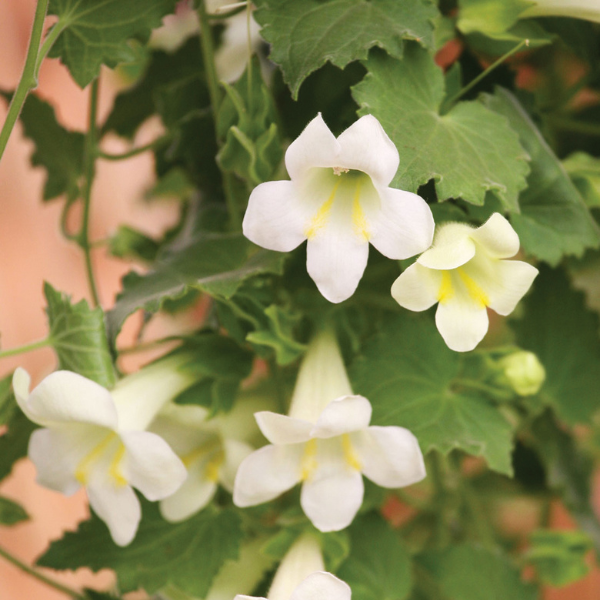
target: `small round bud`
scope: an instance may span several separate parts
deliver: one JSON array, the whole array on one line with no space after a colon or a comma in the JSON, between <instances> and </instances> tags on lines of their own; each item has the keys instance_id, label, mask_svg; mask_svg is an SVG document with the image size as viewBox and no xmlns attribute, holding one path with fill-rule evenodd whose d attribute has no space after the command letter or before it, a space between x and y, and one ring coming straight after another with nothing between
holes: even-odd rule
<instances>
[{"instance_id":1,"label":"small round bud","mask_svg":"<svg viewBox=\"0 0 600 600\"><path fill-rule=\"evenodd\" d=\"M544 368L535 354L528 351L519 351L500 359L500 365L504 368L504 373L510 384L516 393L521 396L528 396L536 394L544 383L546 375Z\"/></svg>"}]
</instances>

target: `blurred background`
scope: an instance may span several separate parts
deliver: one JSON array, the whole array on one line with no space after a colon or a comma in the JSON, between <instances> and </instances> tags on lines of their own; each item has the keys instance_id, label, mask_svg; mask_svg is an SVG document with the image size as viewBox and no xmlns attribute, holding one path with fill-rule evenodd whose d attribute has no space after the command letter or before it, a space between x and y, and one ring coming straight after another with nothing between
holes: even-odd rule
<instances>
[{"instance_id":1,"label":"blurred background","mask_svg":"<svg viewBox=\"0 0 600 600\"><path fill-rule=\"evenodd\" d=\"M61 200L42 204L43 170L29 166L33 145L23 138L21 128L17 123L0 166L0 318L1 348L6 349L44 338L47 334L42 285L45 280L77 300L89 297L82 253L77 247L63 239L59 232ZM91 239L104 239L121 224L129 224L151 235L157 234L176 222L177 207L164 202L148 204L142 197L154 178L151 154L143 154L126 161L114 162L99 161L92 199ZM0 545L31 565L52 540L87 517L87 503L82 491L70 499L36 485L34 468L26 458L16 464L11 476L0 484L0 494L23 503L31 518L28 522L0 529ZM36 0L1 0L0 5L0 89L12 91L17 85L25 58ZM42 68L37 93L54 106L59 122L71 129L84 131L87 109L87 91L79 89L58 60L46 60ZM30 577L0 558L0 600L58 600L66 597ZM120 287L120 278L133 266L108 256L102 247L93 252L103 308L110 308ZM25 367L31 374L35 383L55 368L55 360L51 349L40 350L5 360L0 364L0 377L19 366ZM596 600L600 598L600 574L595 570L585 579L562 590L545 590L544 600ZM109 588L113 580L110 572L95 574L83 570L74 574L53 573L53 577L70 585ZM99 118L106 115L121 83L115 74L105 70L101 76ZM517 505L501 516L507 527L526 530L532 527L535 518L528 505ZM189 313L178 317L157 319L146 334L150 336L184 329L195 316ZM139 315L129 319L119 339L119 346L131 345L139 323ZM558 528L570 528L572 524L566 511L557 502L553 507L552 523ZM153 139L157 125L150 123L141 133L136 144ZM108 138L105 150L121 152L127 148L121 140ZM400 518L407 508L394 504L390 509L390 519ZM129 370L149 356L134 356L124 367ZM7 105L0 100L0 122L4 121Z\"/></svg>"}]
</instances>

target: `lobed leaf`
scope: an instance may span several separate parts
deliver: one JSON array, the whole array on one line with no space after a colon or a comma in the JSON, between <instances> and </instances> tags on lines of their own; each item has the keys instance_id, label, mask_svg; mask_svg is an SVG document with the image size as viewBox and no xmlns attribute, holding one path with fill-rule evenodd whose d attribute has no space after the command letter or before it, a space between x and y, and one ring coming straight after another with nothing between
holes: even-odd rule
<instances>
[{"instance_id":1,"label":"lobed leaf","mask_svg":"<svg viewBox=\"0 0 600 600\"><path fill-rule=\"evenodd\" d=\"M508 127L506 119L475 101L458 103L443 115L441 110L445 95L444 74L425 50L413 44L407 47L402 60L374 52L365 63L368 73L364 80L353 88L353 96L360 106L359 115L372 114L377 117L400 152L400 167L391 185L413 192L433 178L438 199L461 198L475 205L482 205L488 192L499 199L507 211L519 212L518 193L526 187L525 178L529 171L526 153L519 142L517 134Z\"/></svg>"}]
</instances>

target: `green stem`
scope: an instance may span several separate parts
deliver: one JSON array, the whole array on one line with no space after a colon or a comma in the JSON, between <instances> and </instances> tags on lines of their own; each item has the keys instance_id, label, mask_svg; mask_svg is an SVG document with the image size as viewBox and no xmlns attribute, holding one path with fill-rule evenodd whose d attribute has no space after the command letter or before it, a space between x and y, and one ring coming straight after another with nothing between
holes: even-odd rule
<instances>
[{"instance_id":1,"label":"green stem","mask_svg":"<svg viewBox=\"0 0 600 600\"><path fill-rule=\"evenodd\" d=\"M442 109L443 114L447 113L459 99L472 89L480 82L504 62L524 47L529 45L529 40L525 39L518 44L512 49L503 55L498 59L484 71L470 82L451 98L444 101Z\"/></svg>"},{"instance_id":2,"label":"green stem","mask_svg":"<svg viewBox=\"0 0 600 600\"><path fill-rule=\"evenodd\" d=\"M480 502L469 482L463 478L461 487L463 500L472 517L472 521L478 537L481 544L489 548L493 548L497 545L494 532L490 522L482 507Z\"/></svg>"},{"instance_id":3,"label":"green stem","mask_svg":"<svg viewBox=\"0 0 600 600\"><path fill-rule=\"evenodd\" d=\"M171 139L171 135L165 135L143 146L135 148L126 152L119 154L113 154L107 153L97 148L96 155L97 157L105 160L114 161L118 161L128 159L154 149L166 143Z\"/></svg>"},{"instance_id":4,"label":"green stem","mask_svg":"<svg viewBox=\"0 0 600 600\"><path fill-rule=\"evenodd\" d=\"M82 197L83 203L83 212L81 229L78 238L78 242L85 255L86 271L92 299L94 306L98 306L100 303L93 268L91 252L91 245L89 239L89 226L90 216L91 194L95 172L95 164L97 141L97 110L98 100L99 80L95 79L92 83L90 89L88 120L88 129L86 137L86 141L84 162L85 184Z\"/></svg>"},{"instance_id":5,"label":"green stem","mask_svg":"<svg viewBox=\"0 0 600 600\"><path fill-rule=\"evenodd\" d=\"M50 338L46 338L41 340L3 351L0 351L0 359L9 357L25 353L42 348L49 346L51 342Z\"/></svg>"},{"instance_id":6,"label":"green stem","mask_svg":"<svg viewBox=\"0 0 600 600\"><path fill-rule=\"evenodd\" d=\"M44 24L46 14L49 0L38 0L35 13L31 36L26 57L25 64L22 75L11 101L6 119L0 133L0 158L2 157L9 138L20 113L29 91L37 86L36 71L36 66Z\"/></svg>"},{"instance_id":7,"label":"green stem","mask_svg":"<svg viewBox=\"0 0 600 600\"><path fill-rule=\"evenodd\" d=\"M35 578L39 581L77 600L86 600L85 596L80 593L76 590L62 584L44 575L37 570L29 566L15 557L6 550L0 547L0 555L22 571Z\"/></svg>"},{"instance_id":8,"label":"green stem","mask_svg":"<svg viewBox=\"0 0 600 600\"><path fill-rule=\"evenodd\" d=\"M37 81L43 60L44 60L52 47L62 32L67 28L69 24L67 21L59 20L48 33L41 47L35 63L34 76Z\"/></svg>"},{"instance_id":9,"label":"green stem","mask_svg":"<svg viewBox=\"0 0 600 600\"><path fill-rule=\"evenodd\" d=\"M211 27L205 5L205 0L200 0L198 4L198 14L199 18L203 61L210 99L213 118L216 125L221 99L221 94L218 77L215 64L215 58ZM235 232L241 230L241 217L239 209L235 200L235 195L233 179L233 174L222 169L224 189L227 207L231 222L231 227ZM216 139L220 147L222 144L222 140Z\"/></svg>"},{"instance_id":10,"label":"green stem","mask_svg":"<svg viewBox=\"0 0 600 600\"><path fill-rule=\"evenodd\" d=\"M453 379L453 385L481 391L487 394L493 398L500 401L504 401L512 399L514 397L514 393L497 388L479 381L461 378Z\"/></svg>"}]
</instances>

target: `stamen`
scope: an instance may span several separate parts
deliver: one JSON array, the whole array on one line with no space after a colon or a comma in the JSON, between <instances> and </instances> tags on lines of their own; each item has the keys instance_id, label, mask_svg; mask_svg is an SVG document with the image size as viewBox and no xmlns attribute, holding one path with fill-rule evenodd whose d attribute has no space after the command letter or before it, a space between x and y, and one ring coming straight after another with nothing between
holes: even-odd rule
<instances>
[{"instance_id":1,"label":"stamen","mask_svg":"<svg viewBox=\"0 0 600 600\"><path fill-rule=\"evenodd\" d=\"M301 480L304 481L310 478L312 472L316 469L317 465L316 455L317 455L317 439L311 439L306 443L301 463Z\"/></svg>"},{"instance_id":2,"label":"stamen","mask_svg":"<svg viewBox=\"0 0 600 600\"><path fill-rule=\"evenodd\" d=\"M313 239L319 229L320 229L326 225L336 194L342 180L341 179L336 182L328 199L322 205L311 221L311 223L305 233L308 239Z\"/></svg>"},{"instance_id":3,"label":"stamen","mask_svg":"<svg viewBox=\"0 0 600 600\"><path fill-rule=\"evenodd\" d=\"M341 176L342 173L348 173L349 171L349 169L343 167L335 166L337 167L333 167L333 171L334 175L339 176Z\"/></svg>"},{"instance_id":4,"label":"stamen","mask_svg":"<svg viewBox=\"0 0 600 600\"><path fill-rule=\"evenodd\" d=\"M360 471L362 467L361 463L352 445L350 437L348 434L342 434L342 444L344 455L345 460L348 465L355 470Z\"/></svg>"}]
</instances>

